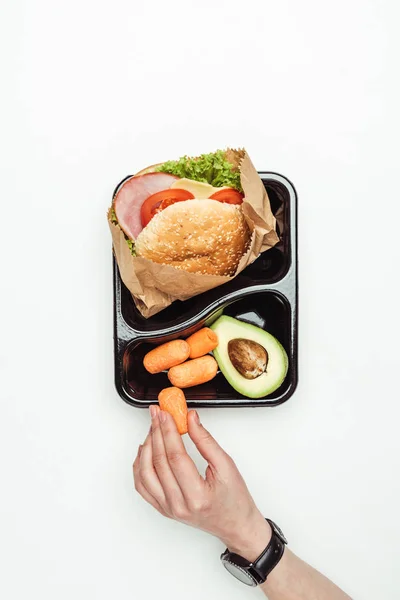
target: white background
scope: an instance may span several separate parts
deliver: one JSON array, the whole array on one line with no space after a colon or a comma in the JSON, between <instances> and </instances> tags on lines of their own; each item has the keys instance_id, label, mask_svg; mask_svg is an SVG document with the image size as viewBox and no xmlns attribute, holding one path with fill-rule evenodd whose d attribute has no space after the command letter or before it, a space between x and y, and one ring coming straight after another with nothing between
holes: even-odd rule
<instances>
[{"instance_id":1,"label":"white background","mask_svg":"<svg viewBox=\"0 0 400 600\"><path fill-rule=\"evenodd\" d=\"M1 101L1 304L0 521L1 597L6 599L59 600L157 598L167 596L175 599L246 598L251 592L228 575L219 564L220 542L206 535L162 519L134 493L130 466L149 425L148 414L126 406L115 393L113 376L111 246L105 215L114 185L127 174L156 162L231 145L245 146L258 169L279 171L293 181L299 194L300 308L300 384L290 402L276 409L201 411L203 422L235 458L263 512L276 520L287 533L292 549L336 581L356 599L399 599L400 488L399 293L399 164L398 3L394 0L340 0L331 4L315 0L179 1L3 0L0 47L3 66Z\"/></svg>"}]
</instances>

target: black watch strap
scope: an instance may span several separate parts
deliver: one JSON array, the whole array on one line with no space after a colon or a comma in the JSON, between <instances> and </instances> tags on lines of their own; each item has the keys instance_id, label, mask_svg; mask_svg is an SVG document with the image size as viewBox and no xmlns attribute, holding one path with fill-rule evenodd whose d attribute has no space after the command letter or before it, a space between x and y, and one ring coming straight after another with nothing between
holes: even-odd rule
<instances>
[{"instance_id":1,"label":"black watch strap","mask_svg":"<svg viewBox=\"0 0 400 600\"><path fill-rule=\"evenodd\" d=\"M221 556L221 559L226 569L232 573L236 578L249 585L258 585L264 583L271 572L279 562L283 555L287 541L283 533L277 525L269 519L266 519L271 527L272 534L269 543L265 549L255 561L251 562L241 556L231 552L227 548ZM241 572L244 576L244 578L239 575Z\"/></svg>"},{"instance_id":2,"label":"black watch strap","mask_svg":"<svg viewBox=\"0 0 400 600\"><path fill-rule=\"evenodd\" d=\"M267 518L272 530L272 535L269 543L265 549L257 559L251 564L251 570L258 580L258 583L264 583L266 580L269 574L275 567L281 559L284 552L286 540L277 533L276 525Z\"/></svg>"}]
</instances>

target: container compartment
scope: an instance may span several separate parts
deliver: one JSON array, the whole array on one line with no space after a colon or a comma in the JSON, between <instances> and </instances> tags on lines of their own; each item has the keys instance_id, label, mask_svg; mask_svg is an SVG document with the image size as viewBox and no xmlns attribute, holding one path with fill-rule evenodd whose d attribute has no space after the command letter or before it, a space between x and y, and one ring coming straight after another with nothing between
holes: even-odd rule
<instances>
[{"instance_id":1,"label":"container compartment","mask_svg":"<svg viewBox=\"0 0 400 600\"><path fill-rule=\"evenodd\" d=\"M220 298L255 285L272 284L282 278L288 270L291 259L290 244L291 246L289 190L281 183L270 179L264 181L269 197L273 213L282 212L282 231L277 230L281 237L281 241L278 245L264 253L238 276L226 284L185 301L186 302L177 301L159 313L148 319L144 318L136 308L129 291L123 284L121 287L121 306L122 316L127 325L135 330L150 332L165 328L171 323L178 325L200 313Z\"/></svg>"},{"instance_id":2,"label":"container compartment","mask_svg":"<svg viewBox=\"0 0 400 600\"><path fill-rule=\"evenodd\" d=\"M276 293L267 291L258 293L246 294L241 298L231 302L200 321L195 326L167 336L152 340L139 339L128 345L124 353L123 387L132 402L148 405L156 401L160 390L171 385L165 372L151 376L143 367L143 356L156 345L173 339L186 337L196 330L218 318L222 313L262 328L276 337L283 345L289 357L294 353L291 344L291 308L287 299ZM254 405L267 402L274 403L280 402L282 398L289 390L294 380L294 361L290 360L290 367L283 385L266 399L253 400L238 394L230 385L221 373L217 374L216 378L206 384L184 390L188 402L191 406L224 405L250 403Z\"/></svg>"}]
</instances>

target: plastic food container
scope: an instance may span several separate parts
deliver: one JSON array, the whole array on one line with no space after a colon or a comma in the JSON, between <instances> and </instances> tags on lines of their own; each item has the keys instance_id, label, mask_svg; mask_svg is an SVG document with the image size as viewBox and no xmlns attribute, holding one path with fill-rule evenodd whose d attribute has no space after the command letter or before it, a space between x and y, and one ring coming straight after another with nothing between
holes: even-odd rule
<instances>
[{"instance_id":1,"label":"plastic food container","mask_svg":"<svg viewBox=\"0 0 400 600\"><path fill-rule=\"evenodd\" d=\"M277 216L278 230L281 240L275 247L265 252L251 265L230 282L184 302L178 301L147 320L137 311L130 293L121 281L117 264L114 258L114 338L115 386L121 398L132 406L145 408L158 401L158 394L162 388L170 386L166 373L151 375L145 370L142 363L144 355L154 346L178 338L185 338L202 327L209 325L218 317L225 314L265 329L279 340L288 354L289 366L287 376L279 389L264 398L250 399L237 393L219 371L214 380L200 386L185 389L185 394L189 407L239 407L276 406L288 400L296 389L298 378L298 349L297 330L298 308L297 229L297 196L293 185L284 177L276 173L258 172L268 193L273 213Z\"/></svg>"}]
</instances>

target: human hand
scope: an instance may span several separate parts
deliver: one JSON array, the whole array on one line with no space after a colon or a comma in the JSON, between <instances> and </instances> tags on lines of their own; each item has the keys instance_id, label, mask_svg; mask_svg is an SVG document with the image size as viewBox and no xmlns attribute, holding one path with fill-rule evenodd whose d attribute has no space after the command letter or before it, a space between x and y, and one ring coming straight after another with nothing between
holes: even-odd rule
<instances>
[{"instance_id":1,"label":"human hand","mask_svg":"<svg viewBox=\"0 0 400 600\"><path fill-rule=\"evenodd\" d=\"M201 424L196 411L190 411L188 417L188 433L200 453L208 463L204 479L199 473L194 463L187 453L181 437L170 414L153 405L150 409L152 421L151 430L140 449L133 465L135 488L144 499L165 516L208 532L219 538L230 550L239 554L250 560L254 560L264 550L271 536L271 529L256 506L241 475L232 459Z\"/></svg>"}]
</instances>

